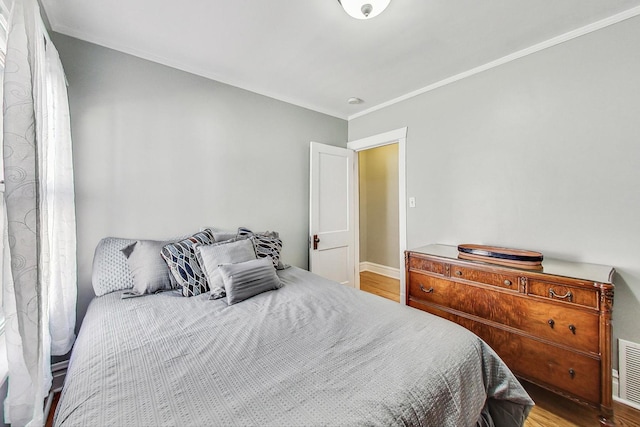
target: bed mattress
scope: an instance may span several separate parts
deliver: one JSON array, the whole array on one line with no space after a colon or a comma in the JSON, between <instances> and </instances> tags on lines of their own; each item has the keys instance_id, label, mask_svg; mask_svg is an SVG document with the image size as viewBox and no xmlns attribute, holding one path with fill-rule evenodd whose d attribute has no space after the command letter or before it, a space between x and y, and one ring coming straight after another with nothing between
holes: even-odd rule
<instances>
[{"instance_id":1,"label":"bed mattress","mask_svg":"<svg viewBox=\"0 0 640 427\"><path fill-rule=\"evenodd\" d=\"M92 300L74 348L54 423L58 426L129 426L255 425L266 426L309 425L406 425L427 426L522 425L533 402L498 356L483 341L465 329L447 320L327 280L295 267L278 272L284 286L229 307L224 300L208 300L208 295L185 298L175 291L123 300L118 291Z\"/></svg>"}]
</instances>

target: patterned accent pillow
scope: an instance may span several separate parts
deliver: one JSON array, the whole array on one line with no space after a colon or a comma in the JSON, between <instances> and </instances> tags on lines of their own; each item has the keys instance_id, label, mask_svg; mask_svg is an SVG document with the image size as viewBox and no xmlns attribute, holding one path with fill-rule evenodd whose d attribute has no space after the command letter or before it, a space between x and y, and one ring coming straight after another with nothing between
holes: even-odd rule
<instances>
[{"instance_id":1,"label":"patterned accent pillow","mask_svg":"<svg viewBox=\"0 0 640 427\"><path fill-rule=\"evenodd\" d=\"M255 233L244 227L238 227L237 239L250 238L254 245L255 251L258 258L271 257L274 267L280 270L287 268L288 267L280 262L280 254L283 244L281 239L279 239L279 233L274 231L268 231L260 233Z\"/></svg>"},{"instance_id":2,"label":"patterned accent pillow","mask_svg":"<svg viewBox=\"0 0 640 427\"><path fill-rule=\"evenodd\" d=\"M249 229L245 227L239 227L237 231L237 238L248 238L252 237L256 235L273 238L279 238L279 233L275 231L255 232L254 232Z\"/></svg>"},{"instance_id":3,"label":"patterned accent pillow","mask_svg":"<svg viewBox=\"0 0 640 427\"><path fill-rule=\"evenodd\" d=\"M161 254L177 282L178 286L182 287L182 295L186 297L198 295L207 292L209 288L205 275L201 269L196 257L194 249L194 245L198 244L205 245L211 244L215 241L213 236L211 230L207 229L181 241L169 244L163 247Z\"/></svg>"}]
</instances>

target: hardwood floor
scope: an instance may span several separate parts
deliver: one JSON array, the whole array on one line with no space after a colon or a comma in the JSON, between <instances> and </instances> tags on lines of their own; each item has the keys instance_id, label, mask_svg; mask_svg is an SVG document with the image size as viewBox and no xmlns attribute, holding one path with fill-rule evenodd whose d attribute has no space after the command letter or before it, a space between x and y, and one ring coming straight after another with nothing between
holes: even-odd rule
<instances>
[{"instance_id":1,"label":"hardwood floor","mask_svg":"<svg viewBox=\"0 0 640 427\"><path fill-rule=\"evenodd\" d=\"M525 427L572 427L576 426L581 427L596 427L600 426L599 419L599 412L595 409L584 406L568 400L528 382L520 381L536 404L525 423ZM614 401L614 415L615 425L621 427L636 427L640 426L640 411Z\"/></svg>"},{"instance_id":2,"label":"hardwood floor","mask_svg":"<svg viewBox=\"0 0 640 427\"><path fill-rule=\"evenodd\" d=\"M367 292L398 302L400 301L400 281L396 279L391 278L367 271L360 272L360 290Z\"/></svg>"},{"instance_id":3,"label":"hardwood floor","mask_svg":"<svg viewBox=\"0 0 640 427\"><path fill-rule=\"evenodd\" d=\"M60 396L61 392L55 392L54 395L52 403L48 414L44 414L47 416L45 427L52 427L53 425L53 420L55 412L56 409L59 401Z\"/></svg>"}]
</instances>

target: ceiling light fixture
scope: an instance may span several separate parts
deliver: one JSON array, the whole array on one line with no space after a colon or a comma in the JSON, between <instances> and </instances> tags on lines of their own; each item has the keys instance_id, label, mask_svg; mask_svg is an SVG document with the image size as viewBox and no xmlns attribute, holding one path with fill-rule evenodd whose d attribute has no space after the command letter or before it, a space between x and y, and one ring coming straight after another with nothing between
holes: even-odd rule
<instances>
[{"instance_id":1,"label":"ceiling light fixture","mask_svg":"<svg viewBox=\"0 0 640 427\"><path fill-rule=\"evenodd\" d=\"M356 97L352 97L348 99L347 103L353 105L362 104L364 101L361 99Z\"/></svg>"},{"instance_id":2,"label":"ceiling light fixture","mask_svg":"<svg viewBox=\"0 0 640 427\"><path fill-rule=\"evenodd\" d=\"M357 19L370 19L378 15L386 9L390 2L390 0L338 0L338 1L349 15Z\"/></svg>"}]
</instances>

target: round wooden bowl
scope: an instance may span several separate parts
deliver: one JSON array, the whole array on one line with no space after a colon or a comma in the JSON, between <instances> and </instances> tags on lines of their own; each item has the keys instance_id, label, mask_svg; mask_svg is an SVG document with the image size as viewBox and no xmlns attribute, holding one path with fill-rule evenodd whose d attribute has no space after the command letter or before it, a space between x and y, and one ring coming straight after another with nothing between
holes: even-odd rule
<instances>
[{"instance_id":1,"label":"round wooden bowl","mask_svg":"<svg viewBox=\"0 0 640 427\"><path fill-rule=\"evenodd\" d=\"M539 252L517 249L499 247L473 244L460 244L458 248L460 258L507 265L524 268L542 268L543 255Z\"/></svg>"}]
</instances>

